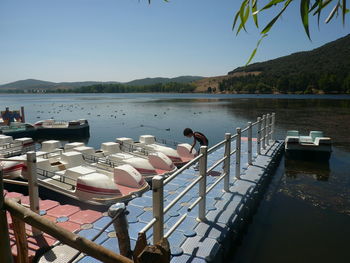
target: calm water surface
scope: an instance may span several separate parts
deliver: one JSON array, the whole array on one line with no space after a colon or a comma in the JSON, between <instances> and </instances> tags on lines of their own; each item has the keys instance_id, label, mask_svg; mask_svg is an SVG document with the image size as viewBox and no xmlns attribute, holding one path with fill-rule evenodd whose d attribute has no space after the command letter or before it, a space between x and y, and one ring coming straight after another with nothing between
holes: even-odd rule
<instances>
[{"instance_id":1,"label":"calm water surface","mask_svg":"<svg viewBox=\"0 0 350 263\"><path fill-rule=\"evenodd\" d=\"M85 118L89 120L91 137L84 141L89 145L99 149L101 142L114 141L116 137L131 137L136 140L141 134L153 134L157 137L186 142L191 142L182 135L183 128L188 127L201 131L207 135L211 144L221 141L227 132L235 133L236 127L245 127L246 123L265 113L276 112L277 138L283 139L287 129L296 129L307 134L309 130L323 130L326 135L332 137L334 143L332 156L328 164L315 164L304 162L287 162L283 159L261 204L242 242L231 259L232 263L259 262L350 262L350 255L348 249L350 239L350 96L247 95L202 95L154 94L81 94L7 95L0 94L0 108L19 109L20 105L25 107L26 121L31 122L48 118L67 120Z\"/></svg>"}]
</instances>

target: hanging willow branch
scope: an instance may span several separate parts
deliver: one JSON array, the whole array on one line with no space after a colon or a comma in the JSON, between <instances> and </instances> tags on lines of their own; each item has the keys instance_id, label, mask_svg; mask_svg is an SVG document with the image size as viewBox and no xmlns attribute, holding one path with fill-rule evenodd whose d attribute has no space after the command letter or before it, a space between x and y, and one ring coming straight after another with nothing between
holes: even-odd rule
<instances>
[{"instance_id":1,"label":"hanging willow branch","mask_svg":"<svg viewBox=\"0 0 350 263\"><path fill-rule=\"evenodd\" d=\"M258 47L263 39L286 10L292 2L296 0L271 0L260 9L258 7L259 0L241 0L240 8L236 11L233 22L232 31L236 30L236 36L240 33L242 29L247 32L246 25L250 18L252 18L256 27L259 28L258 15L272 7L281 7L277 15L270 20L260 32L260 38L247 63L248 65L255 55ZM346 0L300 0L300 14L302 23L307 37L311 40L309 25L309 21L310 15L317 17L318 26L320 21L321 15L329 4L334 4L334 6L326 18L325 23L328 23L340 14L342 15L343 26L345 23L345 18L349 10L346 5ZM168 0L164 0L165 2L169 2ZM148 0L150 5L151 0ZM261 4L262 0L260 0Z\"/></svg>"},{"instance_id":2,"label":"hanging willow branch","mask_svg":"<svg viewBox=\"0 0 350 263\"><path fill-rule=\"evenodd\" d=\"M282 15L286 11L288 7L292 2L297 0L271 0L264 6L260 9L258 9L258 0L243 0L241 5L239 9L236 13L234 17L233 25L232 29L235 30L236 28L236 35L240 32L242 28L245 30L245 26L248 21L250 17L242 14L249 14L249 10L251 10L252 17L257 28L259 28L258 21L258 15L261 15L262 12L273 7L282 7L276 16L271 19L267 24L260 32L261 36L256 48L253 51L247 63L248 65L255 55L258 47L261 41L271 29L276 22ZM333 8L326 18L325 23L329 23L329 22L340 14L342 15L342 21L344 26L345 20L346 15L349 11L346 6L346 0L300 0L300 14L302 23L307 37L311 40L310 32L309 27L309 19L311 15L317 17L317 21L319 25L321 15L324 11L327 6L332 3L335 4Z\"/></svg>"}]
</instances>

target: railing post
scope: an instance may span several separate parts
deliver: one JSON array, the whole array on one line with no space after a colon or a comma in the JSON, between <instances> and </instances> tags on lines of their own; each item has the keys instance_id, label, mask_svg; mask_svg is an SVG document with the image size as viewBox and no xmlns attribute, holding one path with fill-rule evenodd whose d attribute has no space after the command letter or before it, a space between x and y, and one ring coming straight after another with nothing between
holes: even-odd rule
<instances>
[{"instance_id":1,"label":"railing post","mask_svg":"<svg viewBox=\"0 0 350 263\"><path fill-rule=\"evenodd\" d=\"M266 126L265 139L266 137L265 141L267 146L269 146L270 129L270 123L271 119L270 118L270 114L267 114L266 117Z\"/></svg>"},{"instance_id":2,"label":"railing post","mask_svg":"<svg viewBox=\"0 0 350 263\"><path fill-rule=\"evenodd\" d=\"M262 130L261 128L262 132L261 134L262 140L262 148L265 149L266 147L265 141L266 137L265 138L266 132L266 115L263 115L262 120L262 128L261 126Z\"/></svg>"},{"instance_id":3,"label":"railing post","mask_svg":"<svg viewBox=\"0 0 350 263\"><path fill-rule=\"evenodd\" d=\"M257 120L257 154L260 155L261 153L261 117L258 117Z\"/></svg>"},{"instance_id":4,"label":"railing post","mask_svg":"<svg viewBox=\"0 0 350 263\"><path fill-rule=\"evenodd\" d=\"M164 192L163 185L163 177L159 176L155 176L152 180L152 188L153 194L152 198L153 204L153 217L157 219L153 227L153 243L155 244L161 240L163 238L164 234L164 215L163 213L164 205L163 190Z\"/></svg>"},{"instance_id":5,"label":"railing post","mask_svg":"<svg viewBox=\"0 0 350 263\"><path fill-rule=\"evenodd\" d=\"M226 133L225 136L225 156L226 158L224 162L224 171L225 175L224 182L224 191L228 192L229 191L229 187L230 169L230 162L231 144L231 135L230 133Z\"/></svg>"},{"instance_id":6,"label":"railing post","mask_svg":"<svg viewBox=\"0 0 350 263\"><path fill-rule=\"evenodd\" d=\"M236 128L237 135L236 140L236 160L235 173L235 177L239 179L240 177L240 173L241 151L241 128Z\"/></svg>"},{"instance_id":7,"label":"railing post","mask_svg":"<svg viewBox=\"0 0 350 263\"><path fill-rule=\"evenodd\" d=\"M124 203L117 203L109 207L108 211L108 215L112 218L112 221L114 218L113 224L118 240L119 250L121 255L126 257L132 259L132 252L130 244L130 240L128 230L128 222L126 216L126 208Z\"/></svg>"},{"instance_id":8,"label":"railing post","mask_svg":"<svg viewBox=\"0 0 350 263\"><path fill-rule=\"evenodd\" d=\"M274 141L275 139L274 132L275 134L275 113L272 113L271 129L271 140Z\"/></svg>"},{"instance_id":9,"label":"railing post","mask_svg":"<svg viewBox=\"0 0 350 263\"><path fill-rule=\"evenodd\" d=\"M252 122L248 122L248 165L252 165Z\"/></svg>"},{"instance_id":10,"label":"railing post","mask_svg":"<svg viewBox=\"0 0 350 263\"><path fill-rule=\"evenodd\" d=\"M39 214L39 195L38 190L37 175L36 154L34 151L31 151L27 153L27 162L28 182L28 188L30 204L30 209L34 212L38 214ZM33 227L32 226L32 231L34 236L40 235L41 231Z\"/></svg>"},{"instance_id":11,"label":"railing post","mask_svg":"<svg viewBox=\"0 0 350 263\"><path fill-rule=\"evenodd\" d=\"M13 258L10 245L8 226L6 211L4 208L4 202L3 175L3 171L1 166L0 168L0 227L0 253L2 260L2 262L6 262L13 263Z\"/></svg>"},{"instance_id":12,"label":"railing post","mask_svg":"<svg viewBox=\"0 0 350 263\"><path fill-rule=\"evenodd\" d=\"M199 174L202 178L199 182L199 197L201 197L201 201L199 203L199 213L198 218L201 222L206 220L205 213L206 215L206 187L207 159L207 146L201 146L200 149L200 154L204 154L203 155L199 160Z\"/></svg>"}]
</instances>

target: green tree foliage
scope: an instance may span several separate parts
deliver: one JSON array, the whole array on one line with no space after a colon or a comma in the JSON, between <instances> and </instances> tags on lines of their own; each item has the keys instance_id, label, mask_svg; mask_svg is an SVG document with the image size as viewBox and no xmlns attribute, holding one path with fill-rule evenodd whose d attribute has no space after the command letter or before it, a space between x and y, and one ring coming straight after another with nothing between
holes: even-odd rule
<instances>
[{"instance_id":1,"label":"green tree foliage","mask_svg":"<svg viewBox=\"0 0 350 263\"><path fill-rule=\"evenodd\" d=\"M260 32L260 39L257 44L257 46L253 51L247 63L248 65L255 55L258 47L261 41L281 17L283 13L287 10L291 3L297 0L270 0L262 5L258 5L263 1L255 0L242 0L240 8L236 12L233 23L232 29L235 30L237 35L242 29L246 32L246 26L249 19L253 19L255 26L259 29L258 17L270 9L273 8L277 9L276 14L263 28ZM325 23L328 23L340 14L344 25L346 16L349 11L346 5L347 0L298 0L300 3L300 18L306 34L309 39L311 39L309 27L309 20L311 15L316 18L319 25L319 23L322 15L326 8L333 5L325 20Z\"/></svg>"},{"instance_id":2,"label":"green tree foliage","mask_svg":"<svg viewBox=\"0 0 350 263\"><path fill-rule=\"evenodd\" d=\"M82 87L70 90L70 92L81 93L149 93L153 92L170 93L189 93L194 92L195 88L192 84L186 83L180 83L172 82L170 83L164 83L166 84L159 83L150 85L140 86L132 86L120 84L99 84L87 86Z\"/></svg>"},{"instance_id":3,"label":"green tree foliage","mask_svg":"<svg viewBox=\"0 0 350 263\"><path fill-rule=\"evenodd\" d=\"M272 92L285 93L349 93L350 71L350 35L349 35L311 51L297 53L287 56L268 61L237 68L228 74L233 75L236 73L262 72L257 76L249 75L245 77L233 77L222 82L219 86L221 92L247 92L252 93L251 83L256 87L253 93L264 93L268 90L257 84L266 84L271 88Z\"/></svg>"}]
</instances>

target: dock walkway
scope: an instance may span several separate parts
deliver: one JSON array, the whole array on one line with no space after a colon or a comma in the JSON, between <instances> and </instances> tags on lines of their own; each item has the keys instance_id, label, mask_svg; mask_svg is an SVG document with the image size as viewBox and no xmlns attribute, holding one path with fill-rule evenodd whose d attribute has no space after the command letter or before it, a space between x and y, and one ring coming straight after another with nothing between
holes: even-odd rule
<instances>
[{"instance_id":1,"label":"dock walkway","mask_svg":"<svg viewBox=\"0 0 350 263\"><path fill-rule=\"evenodd\" d=\"M244 130L237 128L237 135L225 134L225 140L210 148L202 147L199 155L182 168L165 179L158 176L152 179L153 189L130 201L126 207L128 213L127 217L131 249L133 250L139 237L145 234L148 244L156 244L163 236L169 240L171 255L171 262L175 263L186 262L225 262L230 251L251 219L264 193L264 189L278 164L283 151L283 142L273 140L274 124L274 113L271 118L265 116L254 124L250 122ZM118 240L113 225L106 226L112 222L108 214L90 210L84 210L72 205L62 205L55 201L45 200L39 200L39 211L41 215L82 237L92 240L98 236L94 242L120 255ZM39 247L52 245L52 249L41 256L39 262L43 263L52 262L69 262L90 263L101 262L92 257L81 254L72 260L78 251L66 245L59 244L55 239L45 234L42 243L30 235L30 227L27 227L29 246L32 256ZM19 197L24 204L28 204L28 198L15 193L5 192L7 197ZM257 127L257 138L252 138L252 127ZM12 235L11 243L14 255L16 249ZM241 137L241 132L247 132L249 137ZM192 166L199 161L199 171ZM11 218L8 217L9 224L11 229Z\"/></svg>"},{"instance_id":2,"label":"dock walkway","mask_svg":"<svg viewBox=\"0 0 350 263\"><path fill-rule=\"evenodd\" d=\"M247 141L242 140L241 173L240 179L235 179L230 185L229 192L223 192L223 182L218 183L207 196L207 210L206 215L207 221L201 222L197 221L198 206L189 212L187 210L188 206L196 199L199 191L198 186L191 189L164 217L164 232L167 232L184 213L189 215L168 238L171 248L172 262L223 262L231 247L232 242L237 238L253 213L261 197L262 190L267 180L273 173L279 157L283 148L283 143L275 140L266 150L262 150L261 155L255 156L253 164L248 166L247 151ZM143 196L130 201L127 207L129 213L127 217L129 225L129 232L132 248L135 246L138 234L153 218L152 207L152 191L148 191ZM198 177L198 171L191 168L185 171L164 187L164 206L168 204L188 185ZM115 239L101 239L98 243L119 254L119 249ZM222 167L216 167L207 178L207 188L222 174ZM224 148L221 148L208 156L208 166L214 163L223 155ZM86 263L100 262L91 257L87 256L76 262ZM96 229L84 230L84 237L92 236ZM153 235L152 228L147 233L147 240L151 243ZM235 158L230 158L231 170L236 164Z\"/></svg>"}]
</instances>

